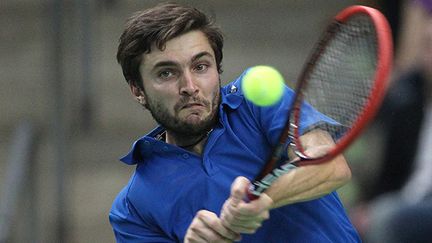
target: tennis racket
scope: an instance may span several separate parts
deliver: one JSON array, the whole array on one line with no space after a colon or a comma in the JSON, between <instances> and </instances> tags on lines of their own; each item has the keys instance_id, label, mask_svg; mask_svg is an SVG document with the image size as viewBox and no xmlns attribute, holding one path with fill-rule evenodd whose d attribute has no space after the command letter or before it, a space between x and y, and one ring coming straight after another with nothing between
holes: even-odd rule
<instances>
[{"instance_id":1,"label":"tennis racket","mask_svg":"<svg viewBox=\"0 0 432 243\"><path fill-rule=\"evenodd\" d=\"M361 133L364 128L373 118L380 106L388 86L392 63L393 53L393 46L390 27L385 17L377 10L369 7L355 5L345 9L336 15L325 31L313 50L301 73L297 82L287 122L281 134L277 145L259 175L255 178L248 191L248 197L251 201L257 198L280 176L300 166L327 162L344 151ZM307 154L300 140L301 132L302 110L309 105L328 118L328 122L315 125L305 130L321 129L332 136L334 143L328 151L318 156L312 156ZM297 156L297 158L289 162L281 161L282 156L286 150L287 141Z\"/></svg>"}]
</instances>

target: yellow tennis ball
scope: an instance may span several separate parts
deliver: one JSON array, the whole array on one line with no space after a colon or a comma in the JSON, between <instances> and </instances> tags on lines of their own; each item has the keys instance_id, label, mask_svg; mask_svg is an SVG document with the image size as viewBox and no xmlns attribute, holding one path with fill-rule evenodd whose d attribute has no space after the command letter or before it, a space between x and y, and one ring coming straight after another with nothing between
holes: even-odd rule
<instances>
[{"instance_id":1,"label":"yellow tennis ball","mask_svg":"<svg viewBox=\"0 0 432 243\"><path fill-rule=\"evenodd\" d=\"M256 66L249 69L243 78L242 85L243 95L244 93L245 97L253 103L259 106L270 106L278 102L281 98L283 94L284 84L284 79L282 75L274 68L269 66Z\"/></svg>"}]
</instances>

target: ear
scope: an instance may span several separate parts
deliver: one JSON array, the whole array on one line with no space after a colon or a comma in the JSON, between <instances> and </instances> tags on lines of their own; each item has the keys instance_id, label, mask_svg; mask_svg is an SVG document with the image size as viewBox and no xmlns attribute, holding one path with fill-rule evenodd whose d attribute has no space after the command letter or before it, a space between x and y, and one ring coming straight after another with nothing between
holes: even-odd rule
<instances>
[{"instance_id":1,"label":"ear","mask_svg":"<svg viewBox=\"0 0 432 243\"><path fill-rule=\"evenodd\" d=\"M143 90L142 89L131 84L129 84L132 95L135 96L136 99L140 104L145 105L145 95Z\"/></svg>"}]
</instances>

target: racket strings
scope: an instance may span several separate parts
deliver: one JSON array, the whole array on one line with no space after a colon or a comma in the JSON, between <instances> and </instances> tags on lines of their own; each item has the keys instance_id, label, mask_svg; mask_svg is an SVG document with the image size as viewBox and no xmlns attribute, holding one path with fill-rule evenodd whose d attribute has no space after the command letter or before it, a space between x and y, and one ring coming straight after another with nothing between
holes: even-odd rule
<instances>
[{"instance_id":1,"label":"racket strings","mask_svg":"<svg viewBox=\"0 0 432 243\"><path fill-rule=\"evenodd\" d=\"M308 75L308 81L302 91L305 101L311 104L314 108L334 121L334 123L326 123L320 128L326 130L337 140L342 137L353 125L363 110L373 89L374 77L377 64L377 41L376 32L373 25L367 16L355 16L343 24L337 23L338 26L332 37L327 43L321 54L315 62Z\"/></svg>"}]
</instances>

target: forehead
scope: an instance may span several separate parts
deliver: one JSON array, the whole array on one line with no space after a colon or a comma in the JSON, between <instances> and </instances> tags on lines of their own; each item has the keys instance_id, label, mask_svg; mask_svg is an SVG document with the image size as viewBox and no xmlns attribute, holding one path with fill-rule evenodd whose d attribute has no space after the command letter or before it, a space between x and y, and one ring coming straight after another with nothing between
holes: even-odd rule
<instances>
[{"instance_id":1,"label":"forehead","mask_svg":"<svg viewBox=\"0 0 432 243\"><path fill-rule=\"evenodd\" d=\"M204 52L209 52L214 58L214 53L208 40L204 33L200 31L192 31L174 38L166 42L165 49L160 50L155 46L153 46L150 53L144 54L143 63L145 69L150 68L150 69L158 63L160 62L169 61L180 63L186 62L190 61L192 57L199 53Z\"/></svg>"}]
</instances>

